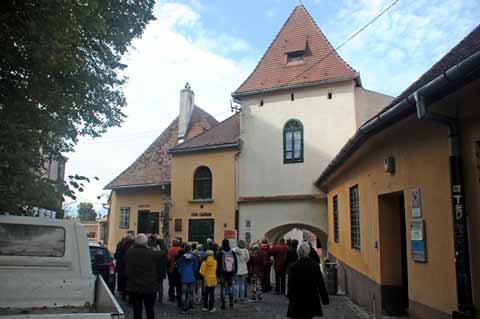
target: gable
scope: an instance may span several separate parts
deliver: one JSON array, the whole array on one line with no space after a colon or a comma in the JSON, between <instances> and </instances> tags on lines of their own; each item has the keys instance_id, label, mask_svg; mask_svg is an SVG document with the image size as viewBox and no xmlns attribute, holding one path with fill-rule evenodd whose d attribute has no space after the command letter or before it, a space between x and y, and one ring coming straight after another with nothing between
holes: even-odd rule
<instances>
[{"instance_id":1,"label":"gable","mask_svg":"<svg viewBox=\"0 0 480 319\"><path fill-rule=\"evenodd\" d=\"M232 95L237 96L262 92L275 88L279 88L306 83L327 82L331 81L350 80L358 77L357 72L346 63L334 50L332 46L313 20L303 5L299 5L294 10L281 29L254 70L245 81ZM301 62L297 60L293 63L287 63L288 53L303 52L304 56Z\"/></svg>"}]
</instances>

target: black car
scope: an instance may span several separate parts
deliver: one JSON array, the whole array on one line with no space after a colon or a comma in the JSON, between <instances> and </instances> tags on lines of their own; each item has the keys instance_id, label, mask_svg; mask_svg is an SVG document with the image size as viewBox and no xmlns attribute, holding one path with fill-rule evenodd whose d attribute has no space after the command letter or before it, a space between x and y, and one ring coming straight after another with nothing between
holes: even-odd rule
<instances>
[{"instance_id":1,"label":"black car","mask_svg":"<svg viewBox=\"0 0 480 319\"><path fill-rule=\"evenodd\" d=\"M105 282L113 293L115 289L116 282L115 277L115 268L112 257L107 248L101 245L97 244L90 243L89 246L91 263L92 267L93 274L102 276Z\"/></svg>"}]
</instances>

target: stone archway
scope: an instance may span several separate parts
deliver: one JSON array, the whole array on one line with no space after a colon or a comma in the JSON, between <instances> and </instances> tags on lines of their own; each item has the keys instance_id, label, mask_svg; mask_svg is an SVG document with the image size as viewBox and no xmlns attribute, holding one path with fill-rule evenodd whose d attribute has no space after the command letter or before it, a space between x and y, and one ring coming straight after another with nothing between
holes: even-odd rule
<instances>
[{"instance_id":1,"label":"stone archway","mask_svg":"<svg viewBox=\"0 0 480 319\"><path fill-rule=\"evenodd\" d=\"M327 248L327 244L328 236L324 231L317 227L310 225L299 223L290 223L275 227L271 229L265 233L265 238L267 238L271 244L275 244L282 238L290 231L295 228L300 229L304 229L309 231L316 235L320 241L324 250Z\"/></svg>"}]
</instances>

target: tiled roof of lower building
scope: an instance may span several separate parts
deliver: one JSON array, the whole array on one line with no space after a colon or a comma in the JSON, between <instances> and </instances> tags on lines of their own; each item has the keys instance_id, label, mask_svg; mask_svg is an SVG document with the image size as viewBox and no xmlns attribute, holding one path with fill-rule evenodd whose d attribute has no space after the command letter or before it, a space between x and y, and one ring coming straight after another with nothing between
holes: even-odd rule
<instances>
[{"instance_id":1,"label":"tiled roof of lower building","mask_svg":"<svg viewBox=\"0 0 480 319\"><path fill-rule=\"evenodd\" d=\"M170 183L170 173L171 155L167 152L177 144L178 136L178 118L176 118L148 148L125 170L118 176L105 186L105 189L113 189L137 186L152 186ZM217 125L218 121L212 116L197 106L195 106L192 115L187 135L187 141Z\"/></svg>"},{"instance_id":2,"label":"tiled roof of lower building","mask_svg":"<svg viewBox=\"0 0 480 319\"><path fill-rule=\"evenodd\" d=\"M189 140L170 149L170 153L178 153L198 151L204 150L238 146L238 142L240 131L240 119L239 112L201 134L194 137Z\"/></svg>"}]
</instances>

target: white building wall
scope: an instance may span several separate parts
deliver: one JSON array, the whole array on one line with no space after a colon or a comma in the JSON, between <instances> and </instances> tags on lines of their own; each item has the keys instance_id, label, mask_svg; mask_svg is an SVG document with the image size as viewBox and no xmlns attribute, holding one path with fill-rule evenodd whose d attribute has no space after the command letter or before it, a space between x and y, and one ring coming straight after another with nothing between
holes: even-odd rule
<instances>
[{"instance_id":1,"label":"white building wall","mask_svg":"<svg viewBox=\"0 0 480 319\"><path fill-rule=\"evenodd\" d=\"M292 224L292 230L297 224L309 225L320 229L326 234L328 230L327 209L326 200L318 200L312 201L309 200L305 201L291 201L287 202L283 201L273 202L251 203L245 203L240 205L239 234L239 239L245 239L245 233L249 231L252 241L259 240L265 236L265 233L277 227L288 224Z\"/></svg>"},{"instance_id":2,"label":"white building wall","mask_svg":"<svg viewBox=\"0 0 480 319\"><path fill-rule=\"evenodd\" d=\"M257 95L242 101L241 136L243 143L240 158L240 196L262 196L292 194L313 194L319 192L313 184L316 177L350 137L355 133L356 123L354 104L354 81L349 81L320 87L300 89L291 91L284 91L266 96ZM302 122L304 131L304 163L283 164L283 128L286 122L291 119L297 119ZM294 93L294 101L291 101L291 93ZM332 99L328 99L328 93L332 93ZM263 100L263 106L260 106L260 100Z\"/></svg>"}]
</instances>

